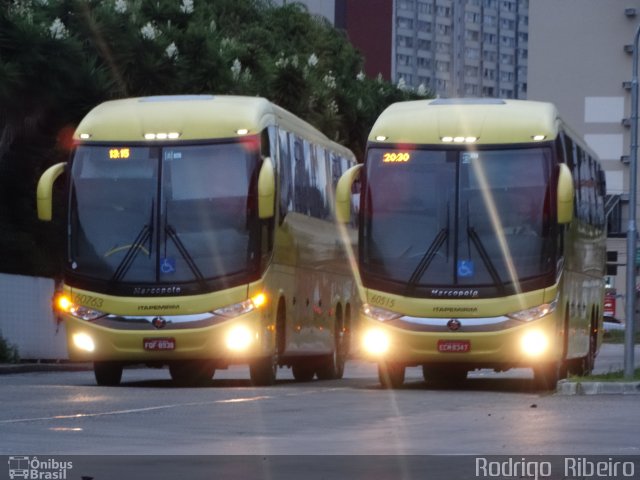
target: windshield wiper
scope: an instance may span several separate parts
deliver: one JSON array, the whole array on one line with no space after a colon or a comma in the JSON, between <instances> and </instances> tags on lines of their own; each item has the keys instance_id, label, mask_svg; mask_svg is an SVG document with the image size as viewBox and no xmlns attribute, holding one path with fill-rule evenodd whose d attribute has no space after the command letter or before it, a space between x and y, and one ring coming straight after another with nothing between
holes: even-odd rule
<instances>
[{"instance_id":1,"label":"windshield wiper","mask_svg":"<svg viewBox=\"0 0 640 480\"><path fill-rule=\"evenodd\" d=\"M116 269L111 279L111 282L118 282L124 277L130 268L142 247L149 240L149 256L151 255L152 247L153 221L154 203L152 200L150 218L149 223L144 225L139 232L134 241L129 247L124 257Z\"/></svg>"},{"instance_id":2,"label":"windshield wiper","mask_svg":"<svg viewBox=\"0 0 640 480\"><path fill-rule=\"evenodd\" d=\"M467 234L476 248L495 285L502 293L506 290L495 267L482 242L474 228L468 224L467 229Z\"/></svg>"},{"instance_id":3,"label":"windshield wiper","mask_svg":"<svg viewBox=\"0 0 640 480\"><path fill-rule=\"evenodd\" d=\"M167 223L165 227L165 233L175 244L178 251L183 258L203 289L206 288L206 282L195 261L179 237L174 227ZM165 243L166 245L166 238Z\"/></svg>"},{"instance_id":4,"label":"windshield wiper","mask_svg":"<svg viewBox=\"0 0 640 480\"><path fill-rule=\"evenodd\" d=\"M406 291L407 295L415 285L422 277L427 270L437 252L448 237L448 229L442 228L438 233L419 262L407 283Z\"/></svg>"}]
</instances>

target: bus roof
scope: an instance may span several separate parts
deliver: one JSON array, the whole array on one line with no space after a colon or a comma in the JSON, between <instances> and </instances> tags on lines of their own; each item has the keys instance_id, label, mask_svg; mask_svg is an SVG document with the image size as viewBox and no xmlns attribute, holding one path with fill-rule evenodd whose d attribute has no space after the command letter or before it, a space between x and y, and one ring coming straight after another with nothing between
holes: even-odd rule
<instances>
[{"instance_id":1,"label":"bus roof","mask_svg":"<svg viewBox=\"0 0 640 480\"><path fill-rule=\"evenodd\" d=\"M328 138L308 123L264 98L226 95L171 95L122 99L104 102L91 110L78 125L74 135L76 141L104 142L145 141L145 134L170 133L179 133L179 140L199 140L232 138L247 134L258 134L269 125L277 124L317 142L325 144L331 143ZM341 148L336 144L331 144L335 150ZM237 133L245 129L246 133Z\"/></svg>"},{"instance_id":2,"label":"bus roof","mask_svg":"<svg viewBox=\"0 0 640 480\"><path fill-rule=\"evenodd\" d=\"M428 144L441 144L464 138L467 143L486 144L525 143L534 142L534 136L544 136L544 140L554 139L557 135L560 121L556 108L550 103L519 100L506 100L489 98L469 99L462 98L409 101L392 104L381 114L371 130L369 141L381 141L395 143Z\"/></svg>"}]
</instances>

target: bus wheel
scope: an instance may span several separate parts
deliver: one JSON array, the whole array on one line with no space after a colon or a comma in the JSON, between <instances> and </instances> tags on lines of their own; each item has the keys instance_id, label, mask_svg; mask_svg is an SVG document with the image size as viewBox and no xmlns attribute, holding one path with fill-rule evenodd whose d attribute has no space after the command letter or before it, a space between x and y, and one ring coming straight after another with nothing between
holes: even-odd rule
<instances>
[{"instance_id":1,"label":"bus wheel","mask_svg":"<svg viewBox=\"0 0 640 480\"><path fill-rule=\"evenodd\" d=\"M343 323L341 306L338 306L336 310L336 320L334 338L334 349L333 353L322 358L320 367L316 371L319 380L324 380L340 379L344 376L344 371L349 351L349 337L348 330Z\"/></svg>"},{"instance_id":2,"label":"bus wheel","mask_svg":"<svg viewBox=\"0 0 640 480\"><path fill-rule=\"evenodd\" d=\"M534 385L537 390L548 391L555 390L559 379L563 378L562 371L563 362L556 361L542 364L534 367Z\"/></svg>"},{"instance_id":3,"label":"bus wheel","mask_svg":"<svg viewBox=\"0 0 640 480\"><path fill-rule=\"evenodd\" d=\"M308 382L312 380L315 374L313 366L303 362L299 363L294 363L291 368L295 380L299 382Z\"/></svg>"},{"instance_id":4,"label":"bus wheel","mask_svg":"<svg viewBox=\"0 0 640 480\"><path fill-rule=\"evenodd\" d=\"M213 363L205 361L179 361L173 362L169 365L169 372L174 383L178 386L203 386L208 384L215 373L215 366Z\"/></svg>"},{"instance_id":5,"label":"bus wheel","mask_svg":"<svg viewBox=\"0 0 640 480\"><path fill-rule=\"evenodd\" d=\"M94 373L97 384L101 386L116 386L120 384L123 371L123 365L119 363L115 362L99 361L101 362L94 362Z\"/></svg>"},{"instance_id":6,"label":"bus wheel","mask_svg":"<svg viewBox=\"0 0 640 480\"><path fill-rule=\"evenodd\" d=\"M591 374L595 366L596 353L597 345L597 333L592 332L590 336L589 343L589 350L587 355L585 359L585 365L583 375L587 375Z\"/></svg>"},{"instance_id":7,"label":"bus wheel","mask_svg":"<svg viewBox=\"0 0 640 480\"><path fill-rule=\"evenodd\" d=\"M254 361L250 364L250 377L252 385L257 386L269 386L275 384L278 366L277 357L275 353L270 356L258 359Z\"/></svg>"},{"instance_id":8,"label":"bus wheel","mask_svg":"<svg viewBox=\"0 0 640 480\"><path fill-rule=\"evenodd\" d=\"M595 365L596 352L597 340L597 333L591 333L589 340L589 349L586 356L580 359L577 365L577 368L572 372L580 376L585 376L591 374Z\"/></svg>"},{"instance_id":9,"label":"bus wheel","mask_svg":"<svg viewBox=\"0 0 640 480\"><path fill-rule=\"evenodd\" d=\"M405 377L405 367L404 365L392 362L380 362L378 365L378 375L381 386L385 389L394 389L399 388L403 385Z\"/></svg>"}]
</instances>

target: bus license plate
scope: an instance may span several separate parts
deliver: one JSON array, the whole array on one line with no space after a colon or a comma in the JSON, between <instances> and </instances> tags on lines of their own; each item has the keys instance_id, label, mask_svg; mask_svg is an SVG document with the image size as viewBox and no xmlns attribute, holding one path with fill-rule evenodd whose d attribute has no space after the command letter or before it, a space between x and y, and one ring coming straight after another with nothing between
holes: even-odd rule
<instances>
[{"instance_id":1,"label":"bus license plate","mask_svg":"<svg viewBox=\"0 0 640 480\"><path fill-rule=\"evenodd\" d=\"M471 344L469 340L438 340L437 346L438 352L445 353L468 353L471 349Z\"/></svg>"},{"instance_id":2,"label":"bus license plate","mask_svg":"<svg viewBox=\"0 0 640 480\"><path fill-rule=\"evenodd\" d=\"M175 350L176 346L175 338L143 338L143 344L144 350L151 351L160 351Z\"/></svg>"}]
</instances>

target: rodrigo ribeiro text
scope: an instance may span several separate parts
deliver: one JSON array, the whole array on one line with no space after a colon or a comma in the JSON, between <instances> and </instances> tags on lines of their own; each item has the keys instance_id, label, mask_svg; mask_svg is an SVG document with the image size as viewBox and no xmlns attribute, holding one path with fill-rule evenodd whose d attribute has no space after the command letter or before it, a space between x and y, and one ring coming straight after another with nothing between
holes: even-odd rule
<instances>
[{"instance_id":1,"label":"rodrigo ribeiro text","mask_svg":"<svg viewBox=\"0 0 640 480\"><path fill-rule=\"evenodd\" d=\"M565 457L560 465L551 462L523 457L495 460L485 457L476 457L475 462L475 476L479 478L499 478L503 479L514 478L519 479L524 478L537 480L550 477L554 474L562 473L566 479L579 478L597 478L610 479L635 478L635 462L616 460L610 457L606 459L591 460L586 457ZM559 468L563 471L553 471Z\"/></svg>"}]
</instances>

